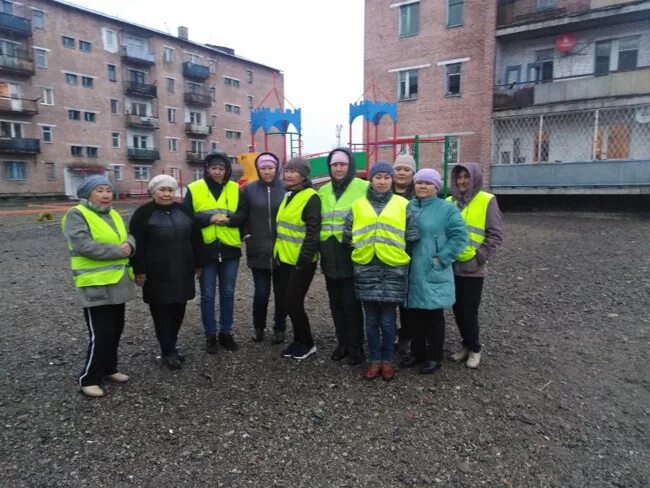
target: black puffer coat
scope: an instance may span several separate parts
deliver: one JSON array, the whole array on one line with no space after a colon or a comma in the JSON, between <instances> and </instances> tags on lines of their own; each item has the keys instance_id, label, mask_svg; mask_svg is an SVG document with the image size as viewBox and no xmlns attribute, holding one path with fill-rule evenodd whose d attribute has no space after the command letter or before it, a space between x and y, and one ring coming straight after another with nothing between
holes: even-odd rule
<instances>
[{"instance_id":1,"label":"black puffer coat","mask_svg":"<svg viewBox=\"0 0 650 488\"><path fill-rule=\"evenodd\" d=\"M130 222L130 233L135 237L137 253L130 260L136 274L146 274L146 279L143 289L143 299L145 303L164 304L184 303L195 297L195 269L203 267L204 257L202 253L204 249L200 229L194 222L191 213L182 204L174 203L169 206L158 206L153 201L137 208Z\"/></svg>"}]
</instances>

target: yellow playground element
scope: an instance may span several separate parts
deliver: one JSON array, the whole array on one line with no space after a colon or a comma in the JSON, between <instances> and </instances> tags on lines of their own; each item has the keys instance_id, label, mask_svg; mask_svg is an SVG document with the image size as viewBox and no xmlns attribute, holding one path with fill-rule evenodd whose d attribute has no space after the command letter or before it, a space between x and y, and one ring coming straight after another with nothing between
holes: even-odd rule
<instances>
[{"instance_id":1,"label":"yellow playground element","mask_svg":"<svg viewBox=\"0 0 650 488\"><path fill-rule=\"evenodd\" d=\"M243 175L240 180L241 185L257 180L258 178L257 172L255 166L255 161L260 152L251 152L247 153L242 153L236 158L243 169Z\"/></svg>"}]
</instances>

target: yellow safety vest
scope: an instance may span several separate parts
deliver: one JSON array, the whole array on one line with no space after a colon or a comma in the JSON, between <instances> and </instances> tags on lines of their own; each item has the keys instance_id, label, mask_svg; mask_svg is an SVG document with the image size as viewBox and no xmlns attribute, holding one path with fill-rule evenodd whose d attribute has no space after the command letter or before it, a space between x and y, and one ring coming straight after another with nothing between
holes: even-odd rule
<instances>
[{"instance_id":1,"label":"yellow safety vest","mask_svg":"<svg viewBox=\"0 0 650 488\"><path fill-rule=\"evenodd\" d=\"M223 189L217 201L215 199L208 186L205 180L201 179L191 183L188 186L192 194L192 201L194 212L197 213L205 211L214 211L215 214L227 216L237 210L239 198L239 187L235 182L229 181L224 184ZM240 247L241 243L239 228L220 225L210 225L202 229L203 242L208 245L218 239L223 244L235 247Z\"/></svg>"},{"instance_id":2,"label":"yellow safety vest","mask_svg":"<svg viewBox=\"0 0 650 488\"><path fill-rule=\"evenodd\" d=\"M466 224L469 239L468 244L458 257L456 261L463 262L471 260L476 256L476 250L482 245L485 240L485 233L487 212L488 206L494 195L480 190L465 207L461 212L461 214ZM446 200L455 204L452 196L448 196Z\"/></svg>"},{"instance_id":3,"label":"yellow safety vest","mask_svg":"<svg viewBox=\"0 0 650 488\"><path fill-rule=\"evenodd\" d=\"M119 282L127 271L130 279L134 279L133 271L129 264L129 258L124 258L105 260L97 260L80 255L68 242L69 253L71 258L71 266L75 287L81 287L111 285ZM115 226L115 230L103 219L98 214L82 205L72 207L79 211L88 225L91 237L96 241L100 243L119 245L126 241L127 233L124 223L119 213L111 209L109 214ZM64 228L68 212L61 221L61 228Z\"/></svg>"},{"instance_id":4,"label":"yellow safety vest","mask_svg":"<svg viewBox=\"0 0 650 488\"><path fill-rule=\"evenodd\" d=\"M353 203L364 196L367 190L368 182L354 177L338 200L336 199L331 182L322 187L318 192L321 199L321 208L322 220L321 225L320 240L324 241L333 236L340 242L342 242L345 219Z\"/></svg>"},{"instance_id":5,"label":"yellow safety vest","mask_svg":"<svg viewBox=\"0 0 650 488\"><path fill-rule=\"evenodd\" d=\"M312 188L308 188L301 191L293 197L291 201L287 205L288 197L285 196L279 208L276 218L277 235L274 247L274 255L280 262L292 265L297 264L303 242L306 236L306 225L302 218L302 213L305 206L309 200L317 192ZM318 253L316 253L313 260L318 261Z\"/></svg>"},{"instance_id":6,"label":"yellow safety vest","mask_svg":"<svg viewBox=\"0 0 650 488\"><path fill-rule=\"evenodd\" d=\"M406 211L408 200L394 194L378 216L368 199L364 197L353 203L352 208L353 219L352 234L352 261L358 264L369 264L375 255L384 263L390 266L399 266L410 263L410 258L406 252L405 234L406 230Z\"/></svg>"}]
</instances>

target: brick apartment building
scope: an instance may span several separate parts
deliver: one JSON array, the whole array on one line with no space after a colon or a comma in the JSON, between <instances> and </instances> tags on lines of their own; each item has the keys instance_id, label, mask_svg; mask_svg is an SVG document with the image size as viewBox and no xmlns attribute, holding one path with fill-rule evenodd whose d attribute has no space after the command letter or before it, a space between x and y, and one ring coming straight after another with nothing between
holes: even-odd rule
<instances>
[{"instance_id":1,"label":"brick apartment building","mask_svg":"<svg viewBox=\"0 0 650 488\"><path fill-rule=\"evenodd\" d=\"M366 0L365 84L373 82L385 93L398 95L399 137L452 135L450 162L478 160L483 164L492 190L498 193L647 193L650 189L650 0L410 0L404 1ZM440 167L439 148L421 158L422 165ZM383 139L392 137L388 121L380 125Z\"/></svg>"},{"instance_id":2,"label":"brick apartment building","mask_svg":"<svg viewBox=\"0 0 650 488\"><path fill-rule=\"evenodd\" d=\"M79 182L89 173L105 173L113 180L119 193L137 193L143 191L150 177L164 172L173 175L185 185L202 176L203 156L216 146L234 156L250 150L250 111L257 106L273 86L274 76L277 89L283 90L283 75L279 70L237 56L232 49L193 42L188 39L188 28L179 27L177 37L79 7L51 0L32 0L22 3L0 0L0 158L3 172L0 181L0 196L74 196ZM272 150L281 151L281 142L272 142Z\"/></svg>"}]
</instances>

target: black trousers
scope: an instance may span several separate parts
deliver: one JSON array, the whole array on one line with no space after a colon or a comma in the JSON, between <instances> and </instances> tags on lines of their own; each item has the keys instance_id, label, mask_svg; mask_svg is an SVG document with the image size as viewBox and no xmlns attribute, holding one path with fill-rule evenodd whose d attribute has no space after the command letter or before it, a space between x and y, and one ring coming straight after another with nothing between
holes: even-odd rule
<instances>
[{"instance_id":1,"label":"black trousers","mask_svg":"<svg viewBox=\"0 0 650 488\"><path fill-rule=\"evenodd\" d=\"M361 348L363 343L363 315L361 303L355 298L353 278L337 279L331 279L326 277L326 284L332 317L335 327L336 337L339 345L351 348Z\"/></svg>"},{"instance_id":2,"label":"black trousers","mask_svg":"<svg viewBox=\"0 0 650 488\"><path fill-rule=\"evenodd\" d=\"M85 365L78 379L80 386L100 385L103 377L117 372L118 353L117 353L120 339L124 326L125 304L88 307L83 309L89 336L89 341Z\"/></svg>"},{"instance_id":3,"label":"black trousers","mask_svg":"<svg viewBox=\"0 0 650 488\"><path fill-rule=\"evenodd\" d=\"M411 342L411 352L417 360L443 361L443 349L445 334L445 322L443 309L426 310L424 309L408 309L408 316L413 334Z\"/></svg>"},{"instance_id":4,"label":"black trousers","mask_svg":"<svg viewBox=\"0 0 650 488\"><path fill-rule=\"evenodd\" d=\"M177 352L176 349L177 337L184 318L187 303L164 304L158 304L150 303L149 307L153 318L156 335L160 346L162 356L169 356Z\"/></svg>"},{"instance_id":5,"label":"black trousers","mask_svg":"<svg viewBox=\"0 0 650 488\"><path fill-rule=\"evenodd\" d=\"M398 336L399 343L407 343L412 340L413 332L409 322L409 318L408 314L409 310L402 306L399 306L399 318L400 316L399 324L399 328L397 332Z\"/></svg>"},{"instance_id":6,"label":"black trousers","mask_svg":"<svg viewBox=\"0 0 650 488\"><path fill-rule=\"evenodd\" d=\"M299 269L292 265L281 263L277 270L279 277L279 289L284 295L284 300L285 308L291 320L293 328L293 342L312 347L314 344L309 321L304 304L305 298L315 273L317 263L313 263L306 267Z\"/></svg>"},{"instance_id":7,"label":"black trousers","mask_svg":"<svg viewBox=\"0 0 650 488\"><path fill-rule=\"evenodd\" d=\"M478 318L484 278L482 277L469 277L455 276L456 302L453 307L454 316L464 345L468 347L472 352L480 352L481 348L479 337L479 323Z\"/></svg>"}]
</instances>

